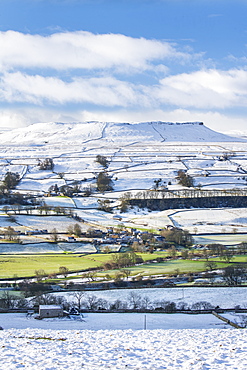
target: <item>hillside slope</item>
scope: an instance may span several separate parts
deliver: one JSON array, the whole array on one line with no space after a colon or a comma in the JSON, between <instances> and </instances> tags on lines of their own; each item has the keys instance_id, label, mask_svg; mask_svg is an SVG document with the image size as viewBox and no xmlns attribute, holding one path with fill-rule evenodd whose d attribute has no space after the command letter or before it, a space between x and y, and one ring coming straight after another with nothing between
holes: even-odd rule
<instances>
[{"instance_id":1,"label":"hillside slope","mask_svg":"<svg viewBox=\"0 0 247 370\"><path fill-rule=\"evenodd\" d=\"M68 123L39 123L31 125L27 127L12 130L7 132L3 132L0 136L2 144L16 144L37 145L57 143L65 143L87 144L99 141L101 145L113 144L122 145L146 142L162 142L166 141L177 142L220 142L243 141L243 139L231 137L214 131L208 128L199 122L174 123L166 122L155 122L125 123L97 122Z\"/></svg>"}]
</instances>

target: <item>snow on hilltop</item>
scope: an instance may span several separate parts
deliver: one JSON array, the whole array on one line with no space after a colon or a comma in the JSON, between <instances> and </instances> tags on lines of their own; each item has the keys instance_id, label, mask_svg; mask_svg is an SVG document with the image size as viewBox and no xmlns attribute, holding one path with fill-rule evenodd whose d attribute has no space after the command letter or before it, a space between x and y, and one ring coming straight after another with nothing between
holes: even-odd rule
<instances>
[{"instance_id":1,"label":"snow on hilltop","mask_svg":"<svg viewBox=\"0 0 247 370\"><path fill-rule=\"evenodd\" d=\"M29 144L38 145L47 143L52 144L63 143L70 144L80 144L95 143L100 140L101 145L115 145L149 142L162 142L166 141L187 142L234 142L243 140L222 134L214 131L204 126L202 122L188 122L182 123L160 122L121 123L103 122L91 121L93 122L69 123L37 123L24 128L16 129L1 134L1 143L5 144L9 143L14 144Z\"/></svg>"}]
</instances>

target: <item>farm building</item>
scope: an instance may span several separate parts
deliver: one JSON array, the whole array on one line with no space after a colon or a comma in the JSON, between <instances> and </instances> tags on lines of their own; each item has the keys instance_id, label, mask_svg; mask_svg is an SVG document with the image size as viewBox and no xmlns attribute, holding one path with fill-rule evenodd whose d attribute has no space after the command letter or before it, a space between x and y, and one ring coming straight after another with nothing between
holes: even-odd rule
<instances>
[{"instance_id":1,"label":"farm building","mask_svg":"<svg viewBox=\"0 0 247 370\"><path fill-rule=\"evenodd\" d=\"M72 236L68 236L67 239L68 242L74 242L77 240Z\"/></svg>"},{"instance_id":2,"label":"farm building","mask_svg":"<svg viewBox=\"0 0 247 370\"><path fill-rule=\"evenodd\" d=\"M44 318L59 317L63 316L63 309L60 307L62 306L54 305L40 305L39 308L39 316L42 320Z\"/></svg>"}]
</instances>

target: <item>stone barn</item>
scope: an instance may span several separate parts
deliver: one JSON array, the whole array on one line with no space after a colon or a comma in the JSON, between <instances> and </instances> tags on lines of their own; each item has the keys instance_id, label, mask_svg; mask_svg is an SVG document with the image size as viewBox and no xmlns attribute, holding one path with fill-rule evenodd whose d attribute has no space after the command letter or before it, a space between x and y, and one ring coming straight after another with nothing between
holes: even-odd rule
<instances>
[{"instance_id":1,"label":"stone barn","mask_svg":"<svg viewBox=\"0 0 247 370\"><path fill-rule=\"evenodd\" d=\"M46 318L62 317L63 315L63 309L58 305L40 305L39 308L39 316L41 319Z\"/></svg>"}]
</instances>

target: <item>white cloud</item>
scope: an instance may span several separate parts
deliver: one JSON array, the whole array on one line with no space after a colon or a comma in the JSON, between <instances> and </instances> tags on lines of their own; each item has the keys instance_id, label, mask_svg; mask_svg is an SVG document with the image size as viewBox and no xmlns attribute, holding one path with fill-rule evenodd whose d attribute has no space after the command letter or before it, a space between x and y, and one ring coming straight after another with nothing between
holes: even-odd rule
<instances>
[{"instance_id":1,"label":"white cloud","mask_svg":"<svg viewBox=\"0 0 247 370\"><path fill-rule=\"evenodd\" d=\"M0 63L2 70L10 70L13 68L49 68L57 70L76 69L103 69L107 68L126 69L145 70L150 68L150 63L157 60L174 59L178 61L189 60L192 56L188 53L184 53L177 50L176 46L168 42L141 38L134 38L119 34L95 34L88 32L81 31L73 32L55 33L48 36L25 34L13 31L0 32Z\"/></svg>"},{"instance_id":2,"label":"white cloud","mask_svg":"<svg viewBox=\"0 0 247 370\"><path fill-rule=\"evenodd\" d=\"M2 109L0 116L0 127L7 126L11 127L22 126L41 121L75 121L92 120L131 121L159 120L168 121L204 121L209 127L223 131L232 129L231 125L235 124L244 129L246 125L244 117L236 117L232 118L225 113L227 109L239 107L245 111L247 100L247 72L244 68L226 70L226 71L205 68L201 69L198 64L191 73L186 70L185 64L201 58L190 50L182 53L178 47L170 42L130 37L118 34L108 34L98 35L87 32L60 32L47 36L25 34L12 31L0 32L0 96L2 107L6 102L9 108ZM179 73L175 68L183 66L184 73ZM118 76L116 72L128 73L128 76ZM166 76L158 81L159 75ZM94 106L91 112L87 106ZM80 104L83 108L78 110Z\"/></svg>"},{"instance_id":3,"label":"white cloud","mask_svg":"<svg viewBox=\"0 0 247 370\"><path fill-rule=\"evenodd\" d=\"M2 109L0 112L0 129L10 129L18 127L24 127L31 123L32 123L25 115L20 112L14 110Z\"/></svg>"},{"instance_id":4,"label":"white cloud","mask_svg":"<svg viewBox=\"0 0 247 370\"><path fill-rule=\"evenodd\" d=\"M245 107L247 100L247 71L241 70L218 71L216 70L204 70L186 74L181 74L164 78L156 85L144 85L121 80L111 76L82 78L83 77L73 77L70 82L66 82L58 77L45 77L38 75L33 76L19 72L11 73L5 73L0 80L0 96L1 100L11 103L16 102L28 103L40 105L45 104L62 104L77 103L90 104L109 107L121 106L124 107L142 107L146 108L151 107L156 108L171 105L183 108L204 109L221 109L240 106Z\"/></svg>"},{"instance_id":5,"label":"white cloud","mask_svg":"<svg viewBox=\"0 0 247 370\"><path fill-rule=\"evenodd\" d=\"M220 109L230 107L245 105L247 101L247 71L243 70L231 70L227 71L211 70L202 70L191 73L185 73L173 76L166 77L160 81L160 85L154 90L154 95L159 99L161 103L170 104L182 107L209 108L216 108Z\"/></svg>"},{"instance_id":6,"label":"white cloud","mask_svg":"<svg viewBox=\"0 0 247 370\"><path fill-rule=\"evenodd\" d=\"M118 80L112 77L90 78L84 78L76 77L72 79L72 82L65 82L58 78L52 77L43 77L38 75L32 76L18 72L14 73L5 73L0 80L0 97L2 101L30 103L40 105L45 103L54 104L79 103L88 103L96 105L109 106L117 106L148 105L150 99L142 92L140 87L127 82Z\"/></svg>"}]
</instances>

